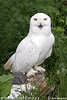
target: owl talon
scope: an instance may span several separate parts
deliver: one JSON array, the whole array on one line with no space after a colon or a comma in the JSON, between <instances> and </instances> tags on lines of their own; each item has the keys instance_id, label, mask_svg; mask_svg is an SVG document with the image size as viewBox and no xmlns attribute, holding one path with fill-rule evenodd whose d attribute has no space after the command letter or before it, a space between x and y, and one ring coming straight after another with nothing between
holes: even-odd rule
<instances>
[{"instance_id":1,"label":"owl talon","mask_svg":"<svg viewBox=\"0 0 67 100\"><path fill-rule=\"evenodd\" d=\"M40 66L34 66L34 68L36 71L45 72L47 70L45 69Z\"/></svg>"},{"instance_id":2,"label":"owl talon","mask_svg":"<svg viewBox=\"0 0 67 100\"><path fill-rule=\"evenodd\" d=\"M35 76L36 73L38 73L38 71L35 71L32 67L26 75L27 77L31 76Z\"/></svg>"}]
</instances>

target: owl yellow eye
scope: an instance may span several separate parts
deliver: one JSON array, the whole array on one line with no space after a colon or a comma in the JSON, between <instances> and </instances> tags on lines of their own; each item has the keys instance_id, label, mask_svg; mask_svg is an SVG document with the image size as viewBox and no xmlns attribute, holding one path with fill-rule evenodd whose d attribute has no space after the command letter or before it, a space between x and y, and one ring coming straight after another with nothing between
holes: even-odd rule
<instances>
[{"instance_id":1,"label":"owl yellow eye","mask_svg":"<svg viewBox=\"0 0 67 100\"><path fill-rule=\"evenodd\" d=\"M47 20L47 18L44 18L44 20Z\"/></svg>"},{"instance_id":2,"label":"owl yellow eye","mask_svg":"<svg viewBox=\"0 0 67 100\"><path fill-rule=\"evenodd\" d=\"M36 20L38 19L34 18L35 21L38 21Z\"/></svg>"}]
</instances>

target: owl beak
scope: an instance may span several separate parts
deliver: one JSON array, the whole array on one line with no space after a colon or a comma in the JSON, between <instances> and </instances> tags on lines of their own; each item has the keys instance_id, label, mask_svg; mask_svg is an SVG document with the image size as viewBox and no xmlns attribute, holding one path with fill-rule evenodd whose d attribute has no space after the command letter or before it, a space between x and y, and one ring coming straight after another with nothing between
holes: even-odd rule
<instances>
[{"instance_id":1,"label":"owl beak","mask_svg":"<svg viewBox=\"0 0 67 100\"><path fill-rule=\"evenodd\" d=\"M42 29L43 25L41 24L37 26L40 27L38 28Z\"/></svg>"}]
</instances>

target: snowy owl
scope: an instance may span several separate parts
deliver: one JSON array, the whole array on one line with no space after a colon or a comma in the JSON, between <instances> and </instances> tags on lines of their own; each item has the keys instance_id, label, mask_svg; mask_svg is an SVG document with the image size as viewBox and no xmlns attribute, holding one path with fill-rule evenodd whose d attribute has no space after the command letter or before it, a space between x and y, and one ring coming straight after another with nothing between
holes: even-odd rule
<instances>
[{"instance_id":1,"label":"snowy owl","mask_svg":"<svg viewBox=\"0 0 67 100\"><path fill-rule=\"evenodd\" d=\"M5 69L9 69L12 70L13 74L15 72L19 72L28 73L26 74L27 76L34 75L39 71L41 72L45 72L45 69L38 65L42 64L45 59L51 56L52 51L52 47L54 43L55 39L54 40L54 36L51 31L51 20L49 16L43 13L39 13L35 14L35 15L31 17L30 22L30 27L28 35L20 42L16 50L16 51L9 59L6 63L5 65Z\"/></svg>"}]
</instances>

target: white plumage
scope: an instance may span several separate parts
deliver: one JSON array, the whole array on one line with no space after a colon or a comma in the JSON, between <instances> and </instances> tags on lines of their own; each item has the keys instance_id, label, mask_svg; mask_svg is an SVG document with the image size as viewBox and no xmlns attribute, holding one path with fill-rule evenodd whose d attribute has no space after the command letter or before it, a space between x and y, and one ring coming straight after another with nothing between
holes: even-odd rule
<instances>
[{"instance_id":1,"label":"white plumage","mask_svg":"<svg viewBox=\"0 0 67 100\"><path fill-rule=\"evenodd\" d=\"M33 76L37 71L37 70L41 71L45 71L45 69L40 67L37 67L41 64L42 64L43 61L50 56L51 56L52 48L52 47L54 43L54 36L51 31L51 20L49 16L43 13L39 13L35 14L35 15L31 17L30 22L30 27L28 35L20 42L16 50L16 51L6 63L5 65L5 69L11 69L13 73L14 72L18 72L16 71L25 72L26 72L28 77L29 76L32 74Z\"/></svg>"}]
</instances>

